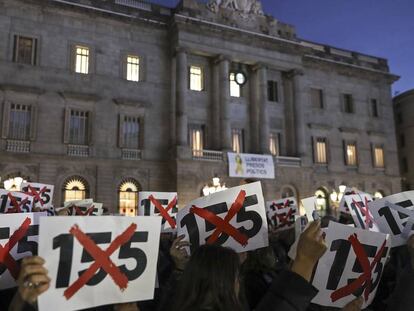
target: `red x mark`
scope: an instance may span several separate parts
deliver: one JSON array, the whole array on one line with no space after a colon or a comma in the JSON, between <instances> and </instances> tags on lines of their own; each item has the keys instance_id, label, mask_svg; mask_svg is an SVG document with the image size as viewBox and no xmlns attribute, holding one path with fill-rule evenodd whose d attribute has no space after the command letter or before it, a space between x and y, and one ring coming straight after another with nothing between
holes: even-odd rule
<instances>
[{"instance_id":1,"label":"red x mark","mask_svg":"<svg viewBox=\"0 0 414 311\"><path fill-rule=\"evenodd\" d=\"M368 200L365 196L365 207L362 203L355 201L353 198L353 204L360 210L362 214L365 218L365 222L366 224L369 228L372 227L373 221L373 219L369 211L368 206Z\"/></svg>"},{"instance_id":2,"label":"red x mark","mask_svg":"<svg viewBox=\"0 0 414 311\"><path fill-rule=\"evenodd\" d=\"M4 264L10 272L14 279L17 279L20 271L20 268L18 264L10 254L10 252L17 243L24 237L25 237L29 228L31 223L31 219L27 217L22 224L13 234L8 241L3 247L0 244L0 264Z\"/></svg>"},{"instance_id":3,"label":"red x mark","mask_svg":"<svg viewBox=\"0 0 414 311\"><path fill-rule=\"evenodd\" d=\"M19 203L18 202L14 196L10 193L8 193L8 196L13 206L13 208L6 211L6 213L22 213L21 206L23 206L29 201L28 198L26 198Z\"/></svg>"},{"instance_id":4,"label":"red x mark","mask_svg":"<svg viewBox=\"0 0 414 311\"><path fill-rule=\"evenodd\" d=\"M126 275L122 273L116 265L111 261L110 256L119 248L130 240L135 232L137 227L136 223L133 223L121 234L115 239L105 251L98 247L92 239L80 230L78 226L74 225L69 232L75 237L88 253L92 256L95 261L74 283L65 290L64 295L68 300L90 280L100 268L104 269L112 278L115 283L122 291L126 289L128 285L128 279Z\"/></svg>"},{"instance_id":5,"label":"red x mark","mask_svg":"<svg viewBox=\"0 0 414 311\"><path fill-rule=\"evenodd\" d=\"M174 219L168 214L169 209L170 210L176 205L177 201L177 197L173 197L175 198L166 206L168 207L164 209L160 202L151 195L150 194L149 199L154 205L165 220L170 224L171 228L175 229L176 225L176 223Z\"/></svg>"},{"instance_id":6,"label":"red x mark","mask_svg":"<svg viewBox=\"0 0 414 311\"><path fill-rule=\"evenodd\" d=\"M243 246L246 246L248 242L248 237L237 230L236 228L229 224L230 220L238 213L243 206L246 194L245 190L241 190L235 201L232 205L230 209L224 219L219 217L213 213L205 209L197 207L193 205L190 209L190 213L193 213L213 224L216 226L216 229L207 241L207 244L212 244L216 242L220 235L223 232L231 236L239 243Z\"/></svg>"},{"instance_id":7,"label":"red x mark","mask_svg":"<svg viewBox=\"0 0 414 311\"><path fill-rule=\"evenodd\" d=\"M84 212L81 209L81 208L75 205L72 206L72 207L75 211L75 215L84 216L89 216L93 213L95 206L93 205Z\"/></svg>"},{"instance_id":8,"label":"red x mark","mask_svg":"<svg viewBox=\"0 0 414 311\"><path fill-rule=\"evenodd\" d=\"M280 223L279 227L282 227L286 225L289 225L289 222L290 218L294 212L294 209L292 208L291 207L286 215L286 216L283 214L276 214L277 218L278 218L278 222Z\"/></svg>"},{"instance_id":9,"label":"red x mark","mask_svg":"<svg viewBox=\"0 0 414 311\"><path fill-rule=\"evenodd\" d=\"M28 186L28 190L31 191L25 194L32 195L34 198L34 203L37 202L39 202L43 208L44 202L42 198L41 199L41 194L42 194L47 191L47 187L45 185L38 193L31 185Z\"/></svg>"},{"instance_id":10,"label":"red x mark","mask_svg":"<svg viewBox=\"0 0 414 311\"><path fill-rule=\"evenodd\" d=\"M335 291L331 295L332 302L334 302L353 293L361 287L364 286L364 297L366 302L368 300L371 289L372 282L371 278L372 274L372 271L376 266L382 257L385 247L386 241L384 241L379 251L375 256L373 262L369 263L368 257L363 246L359 241L356 234L349 236L348 241L350 242L358 260L363 270L363 272L356 280L349 284Z\"/></svg>"}]
</instances>

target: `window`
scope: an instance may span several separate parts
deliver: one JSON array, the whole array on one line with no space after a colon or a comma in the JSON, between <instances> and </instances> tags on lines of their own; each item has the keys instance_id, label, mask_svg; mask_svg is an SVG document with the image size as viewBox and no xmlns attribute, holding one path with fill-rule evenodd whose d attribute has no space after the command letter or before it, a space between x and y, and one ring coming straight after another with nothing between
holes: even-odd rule
<instances>
[{"instance_id":1,"label":"window","mask_svg":"<svg viewBox=\"0 0 414 311\"><path fill-rule=\"evenodd\" d=\"M244 152L244 130L242 129L232 129L232 148L233 152L237 153L241 153Z\"/></svg>"},{"instance_id":2,"label":"window","mask_svg":"<svg viewBox=\"0 0 414 311\"><path fill-rule=\"evenodd\" d=\"M278 85L277 81L268 81L268 101L274 102L278 102L279 101L278 90Z\"/></svg>"},{"instance_id":3,"label":"window","mask_svg":"<svg viewBox=\"0 0 414 311\"><path fill-rule=\"evenodd\" d=\"M403 148L405 147L405 136L404 134L400 134L399 139L400 137L400 147Z\"/></svg>"},{"instance_id":4,"label":"window","mask_svg":"<svg viewBox=\"0 0 414 311\"><path fill-rule=\"evenodd\" d=\"M129 81L133 81L138 82L140 78L139 71L140 65L140 61L139 57L131 55L128 55L126 61L127 61L126 68L126 79Z\"/></svg>"},{"instance_id":5,"label":"window","mask_svg":"<svg viewBox=\"0 0 414 311\"><path fill-rule=\"evenodd\" d=\"M69 144L78 145L88 145L88 133L89 119L88 121L89 114L88 112L76 110L70 110L69 133Z\"/></svg>"},{"instance_id":6,"label":"window","mask_svg":"<svg viewBox=\"0 0 414 311\"><path fill-rule=\"evenodd\" d=\"M128 179L123 182L120 186L118 191L119 193L119 213L123 215L130 216L137 216L138 193L139 189L138 184L134 179Z\"/></svg>"},{"instance_id":7,"label":"window","mask_svg":"<svg viewBox=\"0 0 414 311\"><path fill-rule=\"evenodd\" d=\"M321 216L322 217L328 214L329 214L329 206L328 195L326 191L322 188L320 188L315 192L316 200L316 209L320 217Z\"/></svg>"},{"instance_id":8,"label":"window","mask_svg":"<svg viewBox=\"0 0 414 311\"><path fill-rule=\"evenodd\" d=\"M90 51L88 47L82 46L75 46L75 72L83 74L88 74L89 72L89 59Z\"/></svg>"},{"instance_id":9,"label":"window","mask_svg":"<svg viewBox=\"0 0 414 311\"><path fill-rule=\"evenodd\" d=\"M280 154L280 134L278 133L270 133L269 138L269 147L270 153L274 156L279 156Z\"/></svg>"},{"instance_id":10,"label":"window","mask_svg":"<svg viewBox=\"0 0 414 311\"><path fill-rule=\"evenodd\" d=\"M346 143L344 144L345 148L345 164L348 166L357 166L357 150L355 141L350 143Z\"/></svg>"},{"instance_id":11,"label":"window","mask_svg":"<svg viewBox=\"0 0 414 311\"><path fill-rule=\"evenodd\" d=\"M320 138L316 138L314 149L315 162L319 164L327 164L327 140L326 138L322 138L318 137Z\"/></svg>"},{"instance_id":12,"label":"window","mask_svg":"<svg viewBox=\"0 0 414 311\"><path fill-rule=\"evenodd\" d=\"M190 125L190 146L192 151L193 157L201 157L203 156L204 142L204 126L202 125Z\"/></svg>"},{"instance_id":13,"label":"window","mask_svg":"<svg viewBox=\"0 0 414 311\"><path fill-rule=\"evenodd\" d=\"M371 108L372 116L376 118L378 118L379 117L378 104L377 100L375 99L371 99Z\"/></svg>"},{"instance_id":14,"label":"window","mask_svg":"<svg viewBox=\"0 0 414 311\"><path fill-rule=\"evenodd\" d=\"M348 94L344 94L343 96L344 106L344 112L349 113L354 113L354 105L352 95Z\"/></svg>"},{"instance_id":15,"label":"window","mask_svg":"<svg viewBox=\"0 0 414 311\"><path fill-rule=\"evenodd\" d=\"M13 62L31 65L36 65L37 51L37 39L33 38L15 35L14 39Z\"/></svg>"},{"instance_id":16,"label":"window","mask_svg":"<svg viewBox=\"0 0 414 311\"><path fill-rule=\"evenodd\" d=\"M374 157L374 167L377 168L383 168L385 167L384 158L384 150L382 146L374 146L374 151L373 149Z\"/></svg>"},{"instance_id":17,"label":"window","mask_svg":"<svg viewBox=\"0 0 414 311\"><path fill-rule=\"evenodd\" d=\"M402 165L401 163L403 173L407 173L409 169L408 167L408 163L407 158L403 157L405 158L402 158Z\"/></svg>"},{"instance_id":18,"label":"window","mask_svg":"<svg viewBox=\"0 0 414 311\"><path fill-rule=\"evenodd\" d=\"M203 71L201 67L195 66L191 66L190 69L190 89L196 91L202 91L203 89Z\"/></svg>"},{"instance_id":19,"label":"window","mask_svg":"<svg viewBox=\"0 0 414 311\"><path fill-rule=\"evenodd\" d=\"M86 181L82 178L80 177L70 177L64 184L63 193L64 202L69 201L86 199L88 195L88 185Z\"/></svg>"},{"instance_id":20,"label":"window","mask_svg":"<svg viewBox=\"0 0 414 311\"><path fill-rule=\"evenodd\" d=\"M22 140L27 141L30 139L31 117L31 106L27 105L11 104L10 110L9 129L9 133L8 138L16 140Z\"/></svg>"},{"instance_id":21,"label":"window","mask_svg":"<svg viewBox=\"0 0 414 311\"><path fill-rule=\"evenodd\" d=\"M311 91L311 104L313 108L323 109L324 108L323 97L323 91L322 89L318 89L312 88Z\"/></svg>"},{"instance_id":22,"label":"window","mask_svg":"<svg viewBox=\"0 0 414 311\"><path fill-rule=\"evenodd\" d=\"M240 85L236 83L235 78L235 73L230 73L230 96L233 97L240 97L241 95L241 87Z\"/></svg>"},{"instance_id":23,"label":"window","mask_svg":"<svg viewBox=\"0 0 414 311\"><path fill-rule=\"evenodd\" d=\"M140 121L138 117L126 116L124 116L122 127L123 143L123 147L127 148L128 149L138 149L140 148L139 144L140 128Z\"/></svg>"}]
</instances>

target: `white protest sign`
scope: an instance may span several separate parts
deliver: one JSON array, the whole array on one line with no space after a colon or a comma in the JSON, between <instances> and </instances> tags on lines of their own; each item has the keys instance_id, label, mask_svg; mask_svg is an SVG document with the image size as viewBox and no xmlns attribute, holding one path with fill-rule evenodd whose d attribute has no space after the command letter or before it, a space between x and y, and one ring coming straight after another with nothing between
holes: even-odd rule
<instances>
[{"instance_id":1,"label":"white protest sign","mask_svg":"<svg viewBox=\"0 0 414 311\"><path fill-rule=\"evenodd\" d=\"M271 179L275 179L275 172L273 158L271 155L242 154L235 153L228 153L229 171L229 176L232 177L256 178Z\"/></svg>"},{"instance_id":2,"label":"white protest sign","mask_svg":"<svg viewBox=\"0 0 414 311\"><path fill-rule=\"evenodd\" d=\"M51 283L49 290L40 296L38 300L40 311L49 311L51 306L59 306L59 311L76 310L110 304L122 303L152 299L154 294L156 273L160 234L161 218L157 217L132 217L100 216L94 217L70 216L68 217L52 217L42 218L40 222L39 243L39 255L46 260L45 267L49 272Z\"/></svg>"},{"instance_id":3,"label":"white protest sign","mask_svg":"<svg viewBox=\"0 0 414 311\"><path fill-rule=\"evenodd\" d=\"M4 189L0 189L0 213L30 213L32 210L34 197L21 192L8 191Z\"/></svg>"},{"instance_id":4,"label":"white protest sign","mask_svg":"<svg viewBox=\"0 0 414 311\"><path fill-rule=\"evenodd\" d=\"M295 216L299 214L299 212L296 200L293 196L289 198L287 198L274 201L266 202L266 206L267 214L268 219L274 227L275 231L281 231L293 228L295 224Z\"/></svg>"},{"instance_id":5,"label":"white protest sign","mask_svg":"<svg viewBox=\"0 0 414 311\"><path fill-rule=\"evenodd\" d=\"M348 303L361 295L364 299L362 309L365 309L374 299L390 249L391 242L388 235L380 233L351 227L334 222L330 222L326 231L325 241L328 247L327 252L322 256L317 265L312 284L318 289L318 293L312 301L314 303L323 306L342 308Z\"/></svg>"},{"instance_id":6,"label":"white protest sign","mask_svg":"<svg viewBox=\"0 0 414 311\"><path fill-rule=\"evenodd\" d=\"M414 233L413 223L414 217L414 191L407 191L382 198L369 203L368 207L372 214L375 222L376 222L381 232L387 233L391 235L392 243L392 248L406 244L407 238Z\"/></svg>"},{"instance_id":7,"label":"white protest sign","mask_svg":"<svg viewBox=\"0 0 414 311\"><path fill-rule=\"evenodd\" d=\"M0 290L15 287L17 286L16 281L20 271L20 265L18 261L23 258L28 256L37 255L38 244L39 216L46 216L46 213L16 213L14 214L0 214Z\"/></svg>"},{"instance_id":8,"label":"white protest sign","mask_svg":"<svg viewBox=\"0 0 414 311\"><path fill-rule=\"evenodd\" d=\"M50 216L54 215L53 201L54 189L54 185L44 184L40 183L24 182L21 185L22 192L27 194L33 196L34 200L33 204L33 208L38 208L42 211L47 211Z\"/></svg>"},{"instance_id":9,"label":"white protest sign","mask_svg":"<svg viewBox=\"0 0 414 311\"><path fill-rule=\"evenodd\" d=\"M103 205L104 204L100 203L93 202L93 199L86 199L82 200L78 200L68 201L64 202L64 208L68 208L69 214L73 216L99 216L103 215Z\"/></svg>"},{"instance_id":10,"label":"white protest sign","mask_svg":"<svg viewBox=\"0 0 414 311\"><path fill-rule=\"evenodd\" d=\"M237 252L243 252L268 246L268 231L266 215L262 190L260 182L255 182L211 194L193 201L184 208L179 211L177 215L178 235L185 235L184 240L191 242L191 252L201 245L206 244L215 244L234 249Z\"/></svg>"},{"instance_id":11,"label":"white protest sign","mask_svg":"<svg viewBox=\"0 0 414 311\"><path fill-rule=\"evenodd\" d=\"M374 231L379 232L379 230L368 207L369 203L373 201L371 195L365 193L359 192L361 193L350 195L346 195L345 198L348 208L356 226L357 227L362 229Z\"/></svg>"},{"instance_id":12,"label":"white protest sign","mask_svg":"<svg viewBox=\"0 0 414 311\"><path fill-rule=\"evenodd\" d=\"M305 216L303 216L295 215L295 238L296 240L305 229L309 222L307 217Z\"/></svg>"},{"instance_id":13,"label":"white protest sign","mask_svg":"<svg viewBox=\"0 0 414 311\"><path fill-rule=\"evenodd\" d=\"M178 211L177 206L177 192L139 192L138 215L143 216L162 216L162 225L161 232L165 233L170 232L176 232L176 215Z\"/></svg>"},{"instance_id":14,"label":"white protest sign","mask_svg":"<svg viewBox=\"0 0 414 311\"><path fill-rule=\"evenodd\" d=\"M349 195L353 195L359 193L359 191L355 189L348 187L347 186L343 194L339 204L339 208L340 212L347 213L345 214L350 214L350 211L347 205L345 198L345 196Z\"/></svg>"},{"instance_id":15,"label":"white protest sign","mask_svg":"<svg viewBox=\"0 0 414 311\"><path fill-rule=\"evenodd\" d=\"M304 207L306 216L308 220L308 222L311 222L320 219L320 217L317 211L316 206L316 198L314 195L313 197L309 197L301 200L303 207Z\"/></svg>"}]
</instances>

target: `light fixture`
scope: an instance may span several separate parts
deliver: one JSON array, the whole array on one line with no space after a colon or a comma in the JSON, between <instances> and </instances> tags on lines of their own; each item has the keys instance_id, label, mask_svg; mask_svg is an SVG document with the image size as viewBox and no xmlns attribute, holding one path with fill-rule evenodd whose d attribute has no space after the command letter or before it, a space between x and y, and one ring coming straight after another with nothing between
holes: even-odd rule
<instances>
[{"instance_id":1,"label":"light fixture","mask_svg":"<svg viewBox=\"0 0 414 311\"><path fill-rule=\"evenodd\" d=\"M338 194L334 189L333 191L330 195L330 197L331 201L336 202L338 199Z\"/></svg>"},{"instance_id":2,"label":"light fixture","mask_svg":"<svg viewBox=\"0 0 414 311\"><path fill-rule=\"evenodd\" d=\"M377 191L376 193L375 191L374 198L379 199L383 198L383 194L379 191Z\"/></svg>"},{"instance_id":3,"label":"light fixture","mask_svg":"<svg viewBox=\"0 0 414 311\"><path fill-rule=\"evenodd\" d=\"M11 178L7 180L4 181L3 186L4 184L4 189L10 191L21 191L21 185L23 182L27 182L21 177L14 177L16 178Z\"/></svg>"},{"instance_id":4,"label":"light fixture","mask_svg":"<svg viewBox=\"0 0 414 311\"><path fill-rule=\"evenodd\" d=\"M212 183L208 184L207 184L203 187L202 192L204 196L207 196L213 193L222 191L227 189L227 188L224 182L222 185L220 182L220 178L216 176L212 178Z\"/></svg>"},{"instance_id":5,"label":"light fixture","mask_svg":"<svg viewBox=\"0 0 414 311\"><path fill-rule=\"evenodd\" d=\"M316 199L316 202L318 206L323 206L325 203L325 198L324 198L320 195L318 195Z\"/></svg>"},{"instance_id":6,"label":"light fixture","mask_svg":"<svg viewBox=\"0 0 414 311\"><path fill-rule=\"evenodd\" d=\"M346 186L344 185L340 185L339 188L340 193L344 194L343 193L345 192L346 188Z\"/></svg>"}]
</instances>

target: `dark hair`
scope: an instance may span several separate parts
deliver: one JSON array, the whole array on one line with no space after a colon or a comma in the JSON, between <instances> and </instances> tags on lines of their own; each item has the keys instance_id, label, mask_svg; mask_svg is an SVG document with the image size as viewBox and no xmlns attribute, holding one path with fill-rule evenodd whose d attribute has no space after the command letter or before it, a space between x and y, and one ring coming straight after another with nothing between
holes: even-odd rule
<instances>
[{"instance_id":1,"label":"dark hair","mask_svg":"<svg viewBox=\"0 0 414 311\"><path fill-rule=\"evenodd\" d=\"M243 310L236 290L236 283L238 279L240 265L237 253L231 249L213 245L202 245L192 255L180 280L173 310L178 311L209 310L216 311Z\"/></svg>"}]
</instances>

